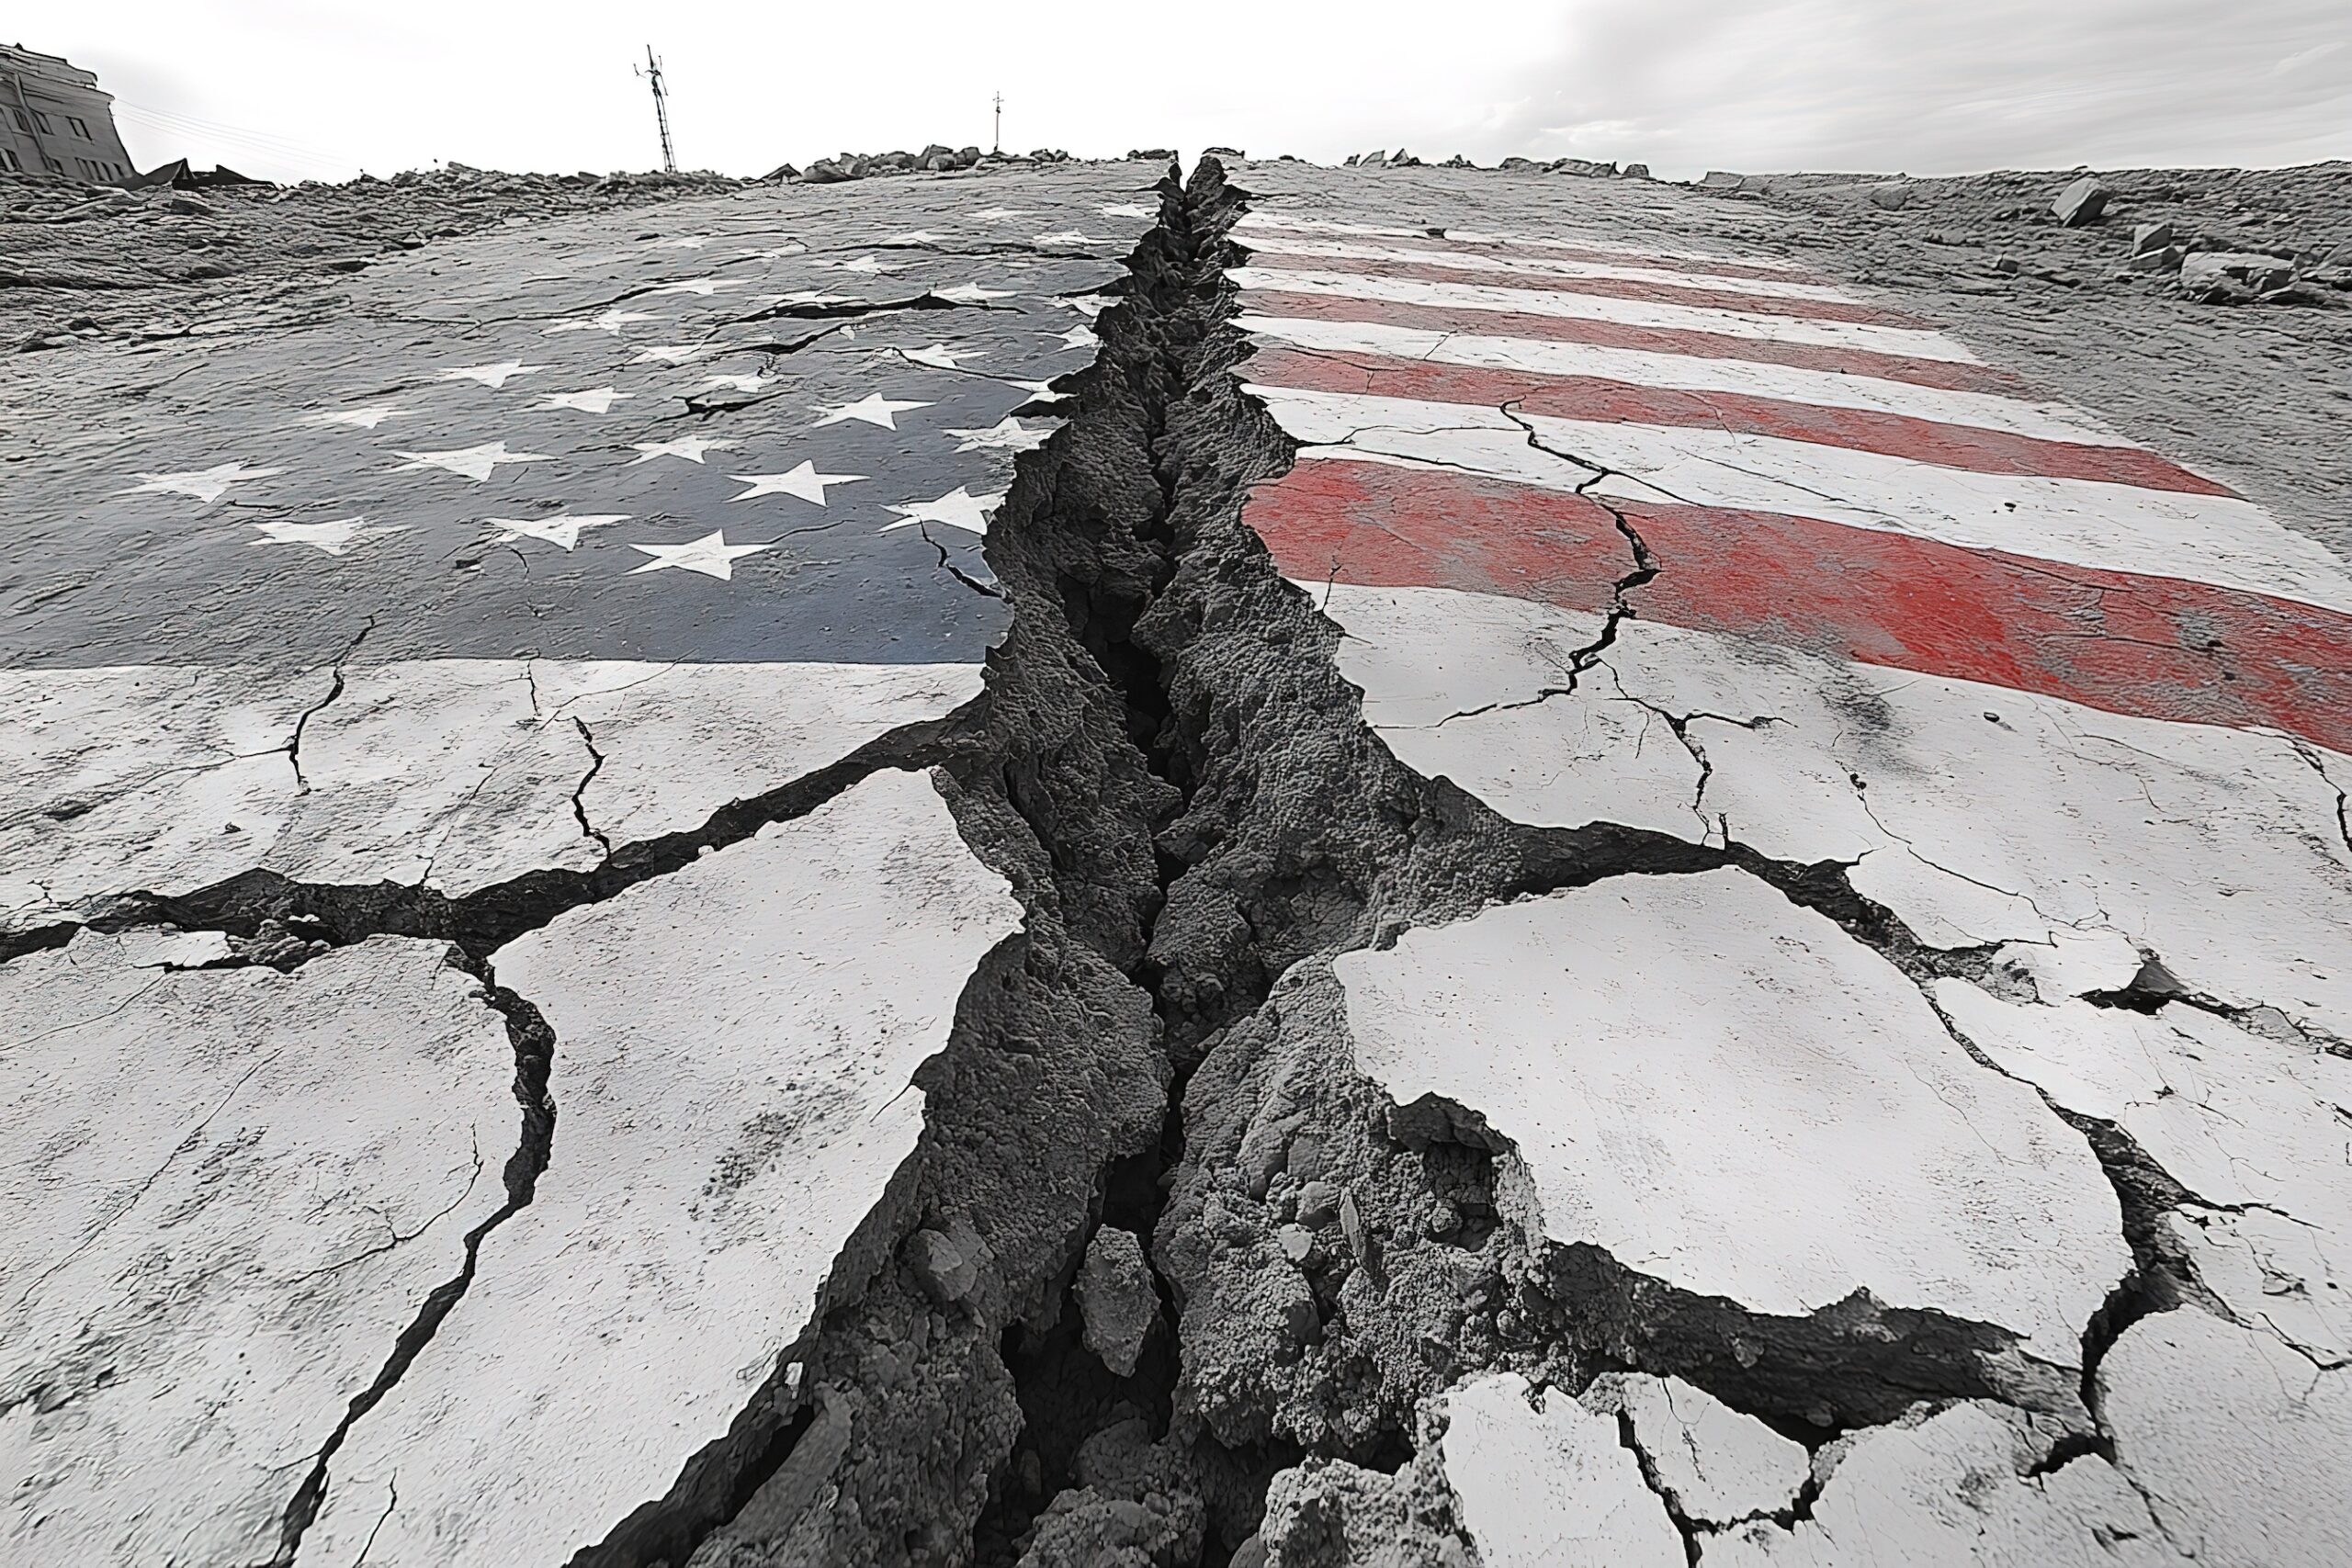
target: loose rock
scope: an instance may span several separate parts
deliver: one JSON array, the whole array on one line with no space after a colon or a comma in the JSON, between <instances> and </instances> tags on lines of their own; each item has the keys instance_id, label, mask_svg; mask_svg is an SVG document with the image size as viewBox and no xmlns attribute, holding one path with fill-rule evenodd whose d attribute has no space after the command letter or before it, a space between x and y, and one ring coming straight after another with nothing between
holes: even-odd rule
<instances>
[{"instance_id":1,"label":"loose rock","mask_svg":"<svg viewBox=\"0 0 2352 1568\"><path fill-rule=\"evenodd\" d=\"M1084 1325L1084 1342L1114 1373L1123 1377L1132 1375L1159 1310L1157 1289L1138 1239L1132 1232L1105 1225L1096 1231L1081 1266L1076 1288Z\"/></svg>"}]
</instances>

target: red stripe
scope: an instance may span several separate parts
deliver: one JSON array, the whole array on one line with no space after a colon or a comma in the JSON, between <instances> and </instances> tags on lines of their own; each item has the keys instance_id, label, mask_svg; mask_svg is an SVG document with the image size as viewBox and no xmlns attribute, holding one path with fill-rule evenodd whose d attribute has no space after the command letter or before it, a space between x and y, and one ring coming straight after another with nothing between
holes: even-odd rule
<instances>
[{"instance_id":1,"label":"red stripe","mask_svg":"<svg viewBox=\"0 0 2352 1568\"><path fill-rule=\"evenodd\" d=\"M1248 361L1248 379L1265 386L1497 408L1510 403L1527 415L1586 421L1720 430L1874 453L1952 468L1996 474L2104 481L2161 491L2227 497L2228 489L2143 448L2072 443L1879 412L1833 407L1732 392L1690 392L1600 378L1433 363L1376 355L1272 348Z\"/></svg>"},{"instance_id":2,"label":"red stripe","mask_svg":"<svg viewBox=\"0 0 2352 1568\"><path fill-rule=\"evenodd\" d=\"M1467 239L1450 233L1429 235L1361 235L1279 225L1253 224L1237 231L1237 243L1247 246L1250 233L1272 226L1302 239L1365 245L1402 243L1415 246L1438 245L1476 253L1522 255L1531 259L1549 258L1743 279L1800 283L1824 282L1818 275L1797 269L1769 267L1716 258L1640 255L1562 243L1535 244L1502 239Z\"/></svg>"},{"instance_id":3,"label":"red stripe","mask_svg":"<svg viewBox=\"0 0 2352 1568\"><path fill-rule=\"evenodd\" d=\"M2037 395L2023 378L1992 367L1830 346L1787 343L1684 329L1646 328L1591 318L1559 317L1422 305L1379 299L1254 289L1241 295L1245 308L1269 315L1342 322L1363 322L1450 333L1570 343L1706 358L1738 360L1901 382L1928 388L2030 399Z\"/></svg>"},{"instance_id":4,"label":"red stripe","mask_svg":"<svg viewBox=\"0 0 2352 1568\"><path fill-rule=\"evenodd\" d=\"M1641 618L1784 646L1817 655L2030 691L2114 713L2164 720L2281 729L2340 751L2352 751L2352 616L2277 598L2177 579L2093 570L1795 516L1724 508L1622 503L1661 571L1627 596ZM1338 460L1308 460L1252 495L1245 514L1289 577L1365 586L1430 586L1521 598L1597 614L1611 604L1613 582L1631 570L1631 553L1610 512L1593 499L1456 472Z\"/></svg>"},{"instance_id":5,"label":"red stripe","mask_svg":"<svg viewBox=\"0 0 2352 1568\"><path fill-rule=\"evenodd\" d=\"M1930 327L1931 323L1858 303L1758 295L1689 285L1609 277L1580 277L1526 272L1472 269L1419 262L1311 256L1250 251L1247 265L1259 268L1337 272L1371 276L1476 285L1513 289L1568 293L1696 307L1788 318L1919 328Z\"/></svg>"}]
</instances>

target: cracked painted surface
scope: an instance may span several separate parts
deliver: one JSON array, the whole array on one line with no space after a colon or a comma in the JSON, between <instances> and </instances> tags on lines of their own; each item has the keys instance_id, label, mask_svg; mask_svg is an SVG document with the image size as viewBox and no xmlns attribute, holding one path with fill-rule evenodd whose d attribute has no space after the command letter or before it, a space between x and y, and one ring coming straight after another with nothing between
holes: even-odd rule
<instances>
[{"instance_id":1,"label":"cracked painted surface","mask_svg":"<svg viewBox=\"0 0 2352 1568\"><path fill-rule=\"evenodd\" d=\"M0 1106L8 1128L0 1171L10 1242L0 1262L0 1450L9 1479L0 1551L16 1563L257 1562L274 1556L288 1493L354 1399L367 1390L426 1297L460 1271L467 1236L506 1201L500 1172L518 1144L514 1055L500 1017L439 944L381 936L324 955L292 975L262 968L183 973L168 965L208 956L186 940L162 948L85 931L64 947L0 965Z\"/></svg>"},{"instance_id":2,"label":"cracked painted surface","mask_svg":"<svg viewBox=\"0 0 2352 1568\"><path fill-rule=\"evenodd\" d=\"M1338 959L1358 1063L1400 1105L1432 1096L1479 1112L1527 1166L1544 1232L1555 1243L1597 1245L1629 1267L1707 1296L1726 1296L1757 1313L1806 1315L1863 1291L1880 1303L2000 1325L2041 1361L2079 1366L2082 1328L2130 1267L2113 1194L2088 1148L2030 1089L1980 1066L1947 1032L1908 980L1831 924L1746 874L1728 870L1685 877L1627 879L1489 910L1460 924L1406 933L1393 949Z\"/></svg>"},{"instance_id":3,"label":"cracked painted surface","mask_svg":"<svg viewBox=\"0 0 2352 1568\"><path fill-rule=\"evenodd\" d=\"M303 1540L299 1562L374 1562L426 1564L562 1562L665 1488L695 1451L715 1441L808 1325L835 1261L876 1205L923 1130L925 1097L910 1077L944 1043L965 980L986 950L1018 929L1021 913L1000 878L971 861L926 776L882 773L807 816L606 902L571 912L493 955L500 982L534 999L557 1036L548 1088L559 1111L553 1151L534 1199L485 1243L471 1289L395 1390L359 1423L332 1465L325 1506Z\"/></svg>"},{"instance_id":4,"label":"cracked painted surface","mask_svg":"<svg viewBox=\"0 0 2352 1568\"><path fill-rule=\"evenodd\" d=\"M34 480L1 552L0 991L30 1015L10 1160L68 1253L6 1353L0 1433L44 1497L6 1519L28 1561L485 1563L1312 1564L2332 1562L2346 1556L2345 1067L2352 967L2352 570L2315 540L1903 309L1773 254L1741 205L1642 182L1259 164L1254 212L1209 167L1152 216L1140 164L787 188L490 232L221 309L187 333L79 340L44 359L43 407L5 389L10 473ZM352 1114L255 1115L257 1232L223 1237L224 1199L163 1211L189 1111L141 1068L308 1021ZM285 1293L252 1235L356 1241L367 1183L399 1187L386 1236L313 1279L377 1282L300 1322L300 1365L262 1378L243 1338L187 1314ZM471 1095L506 1140L441 1218L455 1129ZM481 1049L401 1056L445 1003ZM113 1159L102 1183L38 1180L54 1164ZM356 1167L321 1159L330 1127L369 1141ZM335 1169L338 1208L278 1212Z\"/></svg>"},{"instance_id":5,"label":"cracked painted surface","mask_svg":"<svg viewBox=\"0 0 2352 1568\"><path fill-rule=\"evenodd\" d=\"M2352 1012L2352 857L2340 784L2352 766L2352 568L2324 544L1978 356L1951 333L1756 248L1738 212L1645 187L1578 181L1579 205L1513 211L1442 174L1395 184L1258 165L1266 197L1241 223L1237 325L1256 345L1238 372L1300 452L1292 470L1255 490L1243 516L1340 635L1332 658L1392 755L1532 829L1686 844L1672 877L1618 878L1399 932L1338 960L1356 1064L1399 1107L1437 1095L1456 1134L1496 1143L1505 1209L1520 1165L1544 1235L1758 1312L1806 1312L1836 1293L1818 1260L1902 1300L2018 1332L2039 1356L2089 1368L2099 1452L2052 1451L2083 1413L1969 1401L1847 1433L1815 1458L1818 1492L1678 1512L1694 1562L2320 1562L2341 1558L2351 1513L2318 1450L2347 1356L2344 1076ZM1961 1182L1944 1200L1888 1200L1895 1178ZM1927 1267L1895 1263L1914 1234L1952 1252Z\"/></svg>"},{"instance_id":6,"label":"cracked painted surface","mask_svg":"<svg viewBox=\"0 0 2352 1568\"><path fill-rule=\"evenodd\" d=\"M1635 1454L1621 1444L1615 1417L1586 1409L1559 1389L1534 1390L1518 1374L1505 1373L1472 1382L1446 1396L1442 1406L1450 1422L1440 1445L1446 1478L1461 1503L1463 1524L1487 1568L1676 1568L1686 1562L1679 1538L1644 1481Z\"/></svg>"}]
</instances>

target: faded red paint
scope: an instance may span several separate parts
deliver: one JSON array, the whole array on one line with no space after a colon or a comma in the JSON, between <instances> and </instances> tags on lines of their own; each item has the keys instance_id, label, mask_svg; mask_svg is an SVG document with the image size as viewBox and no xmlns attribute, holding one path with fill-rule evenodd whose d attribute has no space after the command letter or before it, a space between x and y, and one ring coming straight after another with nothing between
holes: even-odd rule
<instances>
[{"instance_id":1,"label":"faded red paint","mask_svg":"<svg viewBox=\"0 0 2352 1568\"><path fill-rule=\"evenodd\" d=\"M2228 496L2228 488L2142 448L2066 442L1908 416L1728 392L1693 392L1592 378L1442 364L1353 352L1305 352L1275 347L1261 351L1244 367L1250 381L1265 386L1498 408L1507 404L1528 415L1585 421L1719 430L1869 452L1943 467L1993 474L2102 481L2177 492Z\"/></svg>"},{"instance_id":2,"label":"faded red paint","mask_svg":"<svg viewBox=\"0 0 2352 1568\"><path fill-rule=\"evenodd\" d=\"M1858 303L1747 293L1734 289L1657 281L1479 269L1425 263L1250 252L1247 265L1259 268L1318 271L1546 292L1560 292L1702 308L1785 318L1914 328L1930 326L1921 320Z\"/></svg>"},{"instance_id":3,"label":"faded red paint","mask_svg":"<svg viewBox=\"0 0 2352 1568\"><path fill-rule=\"evenodd\" d=\"M1246 246L1251 232L1274 230L1302 238L1365 245L1408 245L1413 248L1459 250L1474 254L1507 254L1532 259L1555 259L1748 280L1817 284L1826 281L1816 274L1794 268L1767 266L1713 257L1638 255L1559 242L1537 243L1499 237L1467 238L1450 232L1430 235L1363 235L1306 228L1269 220L1236 231L1237 241Z\"/></svg>"},{"instance_id":4,"label":"faded red paint","mask_svg":"<svg viewBox=\"0 0 2352 1568\"><path fill-rule=\"evenodd\" d=\"M1659 575L1627 596L1642 619L1761 641L1823 656L2013 688L2138 717L2282 730L2352 753L2352 616L2277 598L2188 581L2078 567L1804 517L1733 509L1618 503L1658 565ZM1343 460L1308 460L1252 495L1244 514L1290 577L1372 587L1425 586L1510 596L1596 614L1611 605L1613 584L1634 570L1630 548L1608 510L1589 498L1462 473Z\"/></svg>"},{"instance_id":5,"label":"faded red paint","mask_svg":"<svg viewBox=\"0 0 2352 1568\"><path fill-rule=\"evenodd\" d=\"M1586 344L1703 358L1736 360L1882 379L1934 389L2030 399L2037 395L2021 377L1987 366L1822 345L1788 343L1683 329L1645 328L1590 318L1545 316L1254 288L1241 294L1243 308L1264 315L1343 322L1363 322L1448 333Z\"/></svg>"}]
</instances>

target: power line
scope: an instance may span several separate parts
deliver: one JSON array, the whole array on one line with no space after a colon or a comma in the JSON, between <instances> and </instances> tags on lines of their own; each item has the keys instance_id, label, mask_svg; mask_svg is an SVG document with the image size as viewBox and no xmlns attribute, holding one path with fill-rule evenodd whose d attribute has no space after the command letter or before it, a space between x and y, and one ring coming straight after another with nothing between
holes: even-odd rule
<instances>
[{"instance_id":1,"label":"power line","mask_svg":"<svg viewBox=\"0 0 2352 1568\"><path fill-rule=\"evenodd\" d=\"M647 48L647 65L637 72L650 80L657 115L665 173L674 175L677 171L666 107L666 92L661 64L649 44Z\"/></svg>"}]
</instances>

